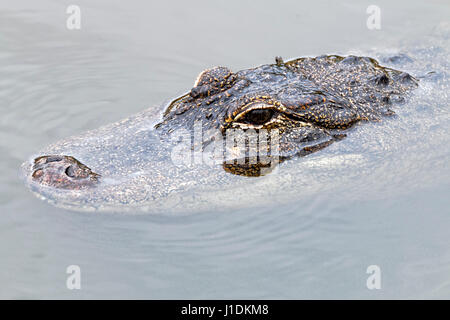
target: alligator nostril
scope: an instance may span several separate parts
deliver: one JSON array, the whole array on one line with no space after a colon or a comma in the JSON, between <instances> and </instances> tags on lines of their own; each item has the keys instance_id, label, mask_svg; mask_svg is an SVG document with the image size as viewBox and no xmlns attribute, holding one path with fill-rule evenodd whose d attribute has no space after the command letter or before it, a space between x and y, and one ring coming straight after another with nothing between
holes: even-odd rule
<instances>
[{"instance_id":1,"label":"alligator nostril","mask_svg":"<svg viewBox=\"0 0 450 320\"><path fill-rule=\"evenodd\" d=\"M66 175L72 178L76 177L75 176L75 170L72 165L68 167L67 167L65 171Z\"/></svg>"},{"instance_id":2,"label":"alligator nostril","mask_svg":"<svg viewBox=\"0 0 450 320\"><path fill-rule=\"evenodd\" d=\"M46 159L46 163L55 162L62 161L63 159L63 157L59 156L48 156Z\"/></svg>"},{"instance_id":3,"label":"alligator nostril","mask_svg":"<svg viewBox=\"0 0 450 320\"><path fill-rule=\"evenodd\" d=\"M39 170L35 170L32 174L32 177L36 179L37 178L41 177L43 174L43 170L41 169L37 169Z\"/></svg>"}]
</instances>

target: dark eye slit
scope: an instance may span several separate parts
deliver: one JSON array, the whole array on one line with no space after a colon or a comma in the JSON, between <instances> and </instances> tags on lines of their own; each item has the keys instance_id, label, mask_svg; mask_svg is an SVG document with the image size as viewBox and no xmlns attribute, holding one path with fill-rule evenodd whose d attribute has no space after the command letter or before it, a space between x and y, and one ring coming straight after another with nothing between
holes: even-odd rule
<instances>
[{"instance_id":1,"label":"dark eye slit","mask_svg":"<svg viewBox=\"0 0 450 320\"><path fill-rule=\"evenodd\" d=\"M239 121L248 124L258 125L262 125L268 122L274 117L276 113L273 109L268 108L266 109L255 109L247 112Z\"/></svg>"}]
</instances>

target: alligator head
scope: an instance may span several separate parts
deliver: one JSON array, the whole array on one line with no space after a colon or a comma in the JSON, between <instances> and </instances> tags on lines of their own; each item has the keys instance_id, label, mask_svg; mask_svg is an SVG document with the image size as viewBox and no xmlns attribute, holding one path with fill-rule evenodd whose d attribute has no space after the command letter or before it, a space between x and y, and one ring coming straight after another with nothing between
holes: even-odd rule
<instances>
[{"instance_id":1,"label":"alligator head","mask_svg":"<svg viewBox=\"0 0 450 320\"><path fill-rule=\"evenodd\" d=\"M42 155L35 159L28 173L33 183L61 189L91 189L102 183L103 179L120 172L132 171L136 173L146 171L144 163L156 162L170 164L170 158L174 163L174 150L181 151L181 162L194 159L196 154L209 154L228 173L246 176L260 176L268 173L280 162L317 151L344 137L349 128L361 121L379 121L383 115L392 115L391 104L401 102L406 92L417 86L416 80L407 73L380 66L374 59L363 57L322 56L315 58L303 58L285 62L277 58L276 63L234 72L224 67L216 67L202 72L189 92L171 102L159 123L152 127L148 125L149 111L93 133L89 133L74 142L63 142L50 147L49 151L57 156ZM81 163L72 152L83 155L89 162ZM79 149L67 148L68 145L76 145Z\"/></svg>"}]
</instances>

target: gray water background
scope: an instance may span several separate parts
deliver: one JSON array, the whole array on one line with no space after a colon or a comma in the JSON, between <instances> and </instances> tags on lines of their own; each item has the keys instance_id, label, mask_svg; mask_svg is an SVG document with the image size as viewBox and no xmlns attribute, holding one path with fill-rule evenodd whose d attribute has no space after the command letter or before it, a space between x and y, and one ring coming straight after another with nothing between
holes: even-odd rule
<instances>
[{"instance_id":1,"label":"gray water background","mask_svg":"<svg viewBox=\"0 0 450 320\"><path fill-rule=\"evenodd\" d=\"M104 1L3 1L0 6L0 298L365 298L450 298L449 119L447 37L445 26L450 16L450 6L447 1L414 2L410 1L194 1L190 2ZM312 188L302 188L309 182L292 173L289 180L280 176L256 182L255 194L243 195L232 209L208 211L203 203L183 215L174 214L169 210L150 215L82 213L55 208L33 196L18 178L19 165L32 154L49 143L123 118L149 107L159 110L161 103L188 90L201 70L216 65L225 65L235 70L272 62L276 54L286 58L325 54L387 54L409 51L416 58L407 71L420 75L436 70L436 78L424 79L413 101L398 112L396 119L365 127L325 152L289 164L287 168L310 172ZM376 264L382 269L382 287L379 291L366 288L366 267ZM66 267L79 264L82 274L82 290L66 289ZM79 4L82 14L81 30L68 31L66 8L71 4ZM373 3L381 8L381 30L368 30L366 8ZM211 203L220 203L213 193Z\"/></svg>"}]
</instances>

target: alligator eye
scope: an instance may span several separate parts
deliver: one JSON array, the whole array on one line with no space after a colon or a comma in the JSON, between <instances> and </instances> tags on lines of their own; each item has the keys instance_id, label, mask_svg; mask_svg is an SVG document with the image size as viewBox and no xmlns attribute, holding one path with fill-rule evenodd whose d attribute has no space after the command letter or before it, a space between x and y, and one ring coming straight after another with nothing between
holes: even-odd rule
<instances>
[{"instance_id":1,"label":"alligator eye","mask_svg":"<svg viewBox=\"0 0 450 320\"><path fill-rule=\"evenodd\" d=\"M255 109L246 113L240 120L240 122L242 122L255 125L262 125L266 123L271 120L275 112L271 109Z\"/></svg>"}]
</instances>

